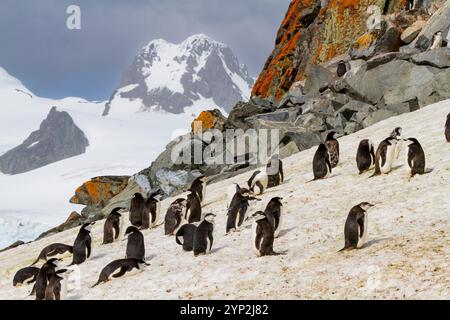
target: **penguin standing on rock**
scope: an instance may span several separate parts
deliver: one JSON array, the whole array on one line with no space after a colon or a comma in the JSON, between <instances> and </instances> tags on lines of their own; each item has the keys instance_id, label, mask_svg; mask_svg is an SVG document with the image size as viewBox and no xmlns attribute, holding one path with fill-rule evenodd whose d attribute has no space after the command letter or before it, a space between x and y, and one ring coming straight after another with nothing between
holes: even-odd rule
<instances>
[{"instance_id":1,"label":"penguin standing on rock","mask_svg":"<svg viewBox=\"0 0 450 320\"><path fill-rule=\"evenodd\" d=\"M426 166L425 158L425 154L423 149L417 139L413 138L408 138L410 139L405 140L408 147L407 160L407 164L409 168L409 177L413 177L417 174L421 175L425 174L425 164Z\"/></svg>"},{"instance_id":2,"label":"penguin standing on rock","mask_svg":"<svg viewBox=\"0 0 450 320\"><path fill-rule=\"evenodd\" d=\"M328 178L332 172L332 168L330 160L330 155L328 150L325 144L321 143L323 144L320 144L314 156L313 161L313 168L314 178L312 181Z\"/></svg>"},{"instance_id":3,"label":"penguin standing on rock","mask_svg":"<svg viewBox=\"0 0 450 320\"><path fill-rule=\"evenodd\" d=\"M132 259L145 260L145 244L143 235L139 229L133 226L131 226L126 229L125 236L128 236L128 239L126 251L126 259Z\"/></svg>"},{"instance_id":4,"label":"penguin standing on rock","mask_svg":"<svg viewBox=\"0 0 450 320\"><path fill-rule=\"evenodd\" d=\"M175 234L180 226L182 225L184 218L183 214L185 210L187 202L186 199L180 198L172 203L169 207L165 216L165 235L171 235Z\"/></svg>"},{"instance_id":5,"label":"penguin standing on rock","mask_svg":"<svg viewBox=\"0 0 450 320\"><path fill-rule=\"evenodd\" d=\"M142 229L145 229L152 228L156 227L160 213L161 207L161 199L162 197L159 190L156 192L150 195L150 197L146 200L145 205L145 210L143 210L142 225Z\"/></svg>"},{"instance_id":6,"label":"penguin standing on rock","mask_svg":"<svg viewBox=\"0 0 450 320\"><path fill-rule=\"evenodd\" d=\"M347 219L345 223L344 233L345 237L345 247L339 251L351 249L361 248L364 244L367 236L368 226L368 216L367 212L373 205L367 202L363 202L358 205L353 207L350 211L348 215Z\"/></svg>"},{"instance_id":7,"label":"penguin standing on rock","mask_svg":"<svg viewBox=\"0 0 450 320\"><path fill-rule=\"evenodd\" d=\"M122 215L118 212L123 208L116 208L112 210L112 211L108 216L104 223L103 244L108 244L112 243L119 238L119 236L123 226L122 219Z\"/></svg>"},{"instance_id":8,"label":"penguin standing on rock","mask_svg":"<svg viewBox=\"0 0 450 320\"><path fill-rule=\"evenodd\" d=\"M91 254L91 249L92 239L90 234L92 227L96 222L91 223L87 223L82 226L75 240L73 247L73 261L71 265L77 265L81 264L86 261L87 258L90 258Z\"/></svg>"},{"instance_id":9,"label":"penguin standing on rock","mask_svg":"<svg viewBox=\"0 0 450 320\"><path fill-rule=\"evenodd\" d=\"M145 200L141 193L135 193L134 196L131 201L130 211L129 218L130 222L133 226L140 227L141 227L142 223L142 220L143 212L145 209Z\"/></svg>"},{"instance_id":10,"label":"penguin standing on rock","mask_svg":"<svg viewBox=\"0 0 450 320\"><path fill-rule=\"evenodd\" d=\"M143 260L137 259L121 259L113 261L103 268L101 272L98 280L96 284L95 284L90 288L93 288L102 283L110 281L112 275L112 278L117 278L121 277L128 272L132 271L134 269L140 270L142 267L150 265ZM119 269L120 269L118 273L112 274Z\"/></svg>"},{"instance_id":11,"label":"penguin standing on rock","mask_svg":"<svg viewBox=\"0 0 450 320\"><path fill-rule=\"evenodd\" d=\"M447 118L445 126L445 134L447 142L450 142L450 113L449 115L448 113Z\"/></svg>"},{"instance_id":12,"label":"penguin standing on rock","mask_svg":"<svg viewBox=\"0 0 450 320\"><path fill-rule=\"evenodd\" d=\"M238 230L242 225L246 217L246 213L248 209L249 205L249 201L255 200L259 201L261 200L251 196L249 189L241 188L237 183L236 187L236 191L234 196L230 204L228 209L227 216L226 233Z\"/></svg>"},{"instance_id":13,"label":"penguin standing on rock","mask_svg":"<svg viewBox=\"0 0 450 320\"><path fill-rule=\"evenodd\" d=\"M191 190L197 194L200 200L201 204L203 204L206 197L206 177L204 176L203 176L196 178L192 183L190 189Z\"/></svg>"},{"instance_id":14,"label":"penguin standing on rock","mask_svg":"<svg viewBox=\"0 0 450 320\"><path fill-rule=\"evenodd\" d=\"M54 243L56 244L51 244L45 247L40 253L37 259L31 264L34 265L37 263L41 260L47 261L46 260L50 257L56 257L56 256L65 254L66 252L73 253L73 246L63 244L59 243Z\"/></svg>"},{"instance_id":15,"label":"penguin standing on rock","mask_svg":"<svg viewBox=\"0 0 450 320\"><path fill-rule=\"evenodd\" d=\"M369 139L365 139L360 142L357 152L356 159L357 165L359 172L360 175L371 168L371 166L375 164L375 150L374 145Z\"/></svg>"},{"instance_id":16,"label":"penguin standing on rock","mask_svg":"<svg viewBox=\"0 0 450 320\"><path fill-rule=\"evenodd\" d=\"M375 172L371 177L377 176L383 174L388 174L392 170L392 166L395 158L396 147L398 140L392 137L388 137L380 143L377 149L375 161Z\"/></svg>"},{"instance_id":17,"label":"penguin standing on rock","mask_svg":"<svg viewBox=\"0 0 450 320\"><path fill-rule=\"evenodd\" d=\"M255 221L252 228L253 232L253 245L257 255L259 257L271 255L279 255L279 253L274 252L273 248L274 236L274 228L273 219L267 217L266 213L259 211L252 215Z\"/></svg>"},{"instance_id":18,"label":"penguin standing on rock","mask_svg":"<svg viewBox=\"0 0 450 320\"><path fill-rule=\"evenodd\" d=\"M194 237L196 230L197 232L197 228L198 227L193 224L185 224L180 228L176 234L176 243L182 246L184 251L192 251L194 246Z\"/></svg>"},{"instance_id":19,"label":"penguin standing on rock","mask_svg":"<svg viewBox=\"0 0 450 320\"><path fill-rule=\"evenodd\" d=\"M339 143L337 139L336 138L337 133L333 131L332 131L330 132L329 132L326 139L325 144L328 150L330 157L330 161L332 169L333 168L337 167L337 166L339 162Z\"/></svg>"},{"instance_id":20,"label":"penguin standing on rock","mask_svg":"<svg viewBox=\"0 0 450 320\"><path fill-rule=\"evenodd\" d=\"M198 255L210 253L213 244L213 240L214 220L216 215L209 213L205 215L204 220L200 224L194 234L193 245L194 256L198 256Z\"/></svg>"}]
</instances>

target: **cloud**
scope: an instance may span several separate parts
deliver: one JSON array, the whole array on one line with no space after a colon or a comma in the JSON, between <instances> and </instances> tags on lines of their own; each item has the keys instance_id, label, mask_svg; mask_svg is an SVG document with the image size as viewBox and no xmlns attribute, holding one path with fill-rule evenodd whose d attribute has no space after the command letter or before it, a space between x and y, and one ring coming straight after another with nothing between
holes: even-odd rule
<instances>
[{"instance_id":1,"label":"cloud","mask_svg":"<svg viewBox=\"0 0 450 320\"><path fill-rule=\"evenodd\" d=\"M50 97L81 96L92 99L106 99L111 94L118 82L122 71L132 60L142 46L156 38L162 38L174 42L180 42L194 33L204 33L230 46L241 61L247 65L252 75L257 76L272 49L277 30L290 2L289 0L123 0L70 0L43 0L39 1L17 0L1 0L0 5L0 65L16 76L37 94ZM82 30L71 31L66 28L66 8L72 4L80 5L82 14Z\"/></svg>"}]
</instances>

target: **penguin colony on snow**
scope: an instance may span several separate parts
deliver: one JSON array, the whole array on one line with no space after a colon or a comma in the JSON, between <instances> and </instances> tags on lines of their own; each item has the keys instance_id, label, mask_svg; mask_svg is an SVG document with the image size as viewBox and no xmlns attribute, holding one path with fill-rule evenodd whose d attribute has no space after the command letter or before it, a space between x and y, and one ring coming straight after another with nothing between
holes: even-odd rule
<instances>
[{"instance_id":1,"label":"penguin colony on snow","mask_svg":"<svg viewBox=\"0 0 450 320\"><path fill-rule=\"evenodd\" d=\"M265 210L247 214L252 203L262 200L255 196L262 194L268 189L282 184L284 180L283 165L278 156L273 155L264 171L258 170L251 175L246 187L242 187L237 184L229 188L227 219L225 233L238 232L248 220L253 221L253 247L258 257L283 254L273 251L274 240L280 236L283 215L282 210L283 206L281 197L273 197L266 206ZM160 190L149 196L147 200L139 192L132 197L129 212L129 220L131 224L124 233L124 221L123 213L128 209L119 207L112 210L104 222L103 245L108 245L119 239L122 233L127 239L126 251L123 259L114 260L101 270L98 281L93 287L150 265L146 262L143 229L156 228L161 206ZM61 300L67 293L67 279L73 271L70 266L82 264L92 256L92 248L91 229L94 223L83 224L72 246L59 243L51 244L42 250L33 264L16 272L13 279L13 285L17 286L34 284L30 295L34 295L37 300ZM174 235L176 243L181 246L184 251L193 252L194 256L210 254L214 241L215 213L202 213L202 206L206 198L206 177L199 177L192 183L186 198L179 198L172 202L167 210L164 221L164 235ZM402 139L402 129L398 127L375 148L373 142L368 139L360 141L356 156L357 169L360 175L374 167L374 173L371 177L390 173L404 143L407 147L406 158L409 180L417 174L422 175L432 171L426 171L425 153L418 140L414 138ZM360 248L364 246L368 232L368 212L374 205L367 202L363 202L350 209L344 228L344 246L340 251ZM313 158L313 181L329 178L339 162L339 145L336 132L332 131L327 136L325 142L320 144ZM72 254L72 264L65 268L57 268L63 254ZM450 143L450 113L445 124L445 138ZM41 267L34 267L41 261L45 261ZM346 65L340 65L342 73Z\"/></svg>"}]
</instances>

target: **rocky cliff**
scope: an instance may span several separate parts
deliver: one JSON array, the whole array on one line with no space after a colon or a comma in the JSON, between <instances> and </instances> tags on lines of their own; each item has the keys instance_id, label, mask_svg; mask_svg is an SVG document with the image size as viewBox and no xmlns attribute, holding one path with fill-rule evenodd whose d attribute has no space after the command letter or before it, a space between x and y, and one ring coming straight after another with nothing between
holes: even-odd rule
<instances>
[{"instance_id":1,"label":"rocky cliff","mask_svg":"<svg viewBox=\"0 0 450 320\"><path fill-rule=\"evenodd\" d=\"M0 158L0 171L6 174L18 174L33 170L61 160L79 155L84 153L89 145L89 143L83 131L77 127L72 118L67 112L63 112L57 111L56 107L53 107L47 117L41 124L39 130L32 132L28 138L20 145L4 154Z\"/></svg>"}]
</instances>

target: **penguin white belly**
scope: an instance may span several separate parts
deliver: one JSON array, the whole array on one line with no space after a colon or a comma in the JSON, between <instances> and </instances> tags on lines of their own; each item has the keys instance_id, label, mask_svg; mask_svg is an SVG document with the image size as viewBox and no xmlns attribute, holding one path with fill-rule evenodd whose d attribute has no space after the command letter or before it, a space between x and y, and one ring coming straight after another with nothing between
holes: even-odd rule
<instances>
[{"instance_id":1,"label":"penguin white belly","mask_svg":"<svg viewBox=\"0 0 450 320\"><path fill-rule=\"evenodd\" d=\"M161 209L161 203L159 200L156 204L156 216L154 221L151 226L154 227L157 225Z\"/></svg>"},{"instance_id":2,"label":"penguin white belly","mask_svg":"<svg viewBox=\"0 0 450 320\"><path fill-rule=\"evenodd\" d=\"M211 250L210 251L211 246L211 242L208 236L206 239L207 244L206 253L207 254L209 254Z\"/></svg>"},{"instance_id":3,"label":"penguin white belly","mask_svg":"<svg viewBox=\"0 0 450 320\"><path fill-rule=\"evenodd\" d=\"M119 240L123 239L124 229L123 231L124 225L124 218L125 220L124 214L121 214L119 222L119 237L117 237L117 240Z\"/></svg>"},{"instance_id":4,"label":"penguin white belly","mask_svg":"<svg viewBox=\"0 0 450 320\"><path fill-rule=\"evenodd\" d=\"M252 227L252 237L254 249L258 257L261 256L260 249L260 243L256 244L256 240L257 230L258 224L255 222ZM262 242L262 239L261 240Z\"/></svg>"},{"instance_id":5,"label":"penguin white belly","mask_svg":"<svg viewBox=\"0 0 450 320\"><path fill-rule=\"evenodd\" d=\"M65 300L68 295L68 276L63 276L63 280L61 280L61 285L60 298L61 300Z\"/></svg>"},{"instance_id":6,"label":"penguin white belly","mask_svg":"<svg viewBox=\"0 0 450 320\"><path fill-rule=\"evenodd\" d=\"M368 216L366 212L364 215L364 231L361 237L360 236L358 242L357 247L358 249L362 247L365 243L367 235L368 227Z\"/></svg>"},{"instance_id":7,"label":"penguin white belly","mask_svg":"<svg viewBox=\"0 0 450 320\"><path fill-rule=\"evenodd\" d=\"M252 188L254 189L254 193L257 195L259 195L263 194L265 189L267 188L268 182L268 177L266 173L265 172L261 172L255 177L252 184ZM259 182L262 186L262 188L260 187L255 183Z\"/></svg>"},{"instance_id":8,"label":"penguin white belly","mask_svg":"<svg viewBox=\"0 0 450 320\"><path fill-rule=\"evenodd\" d=\"M206 198L206 182L203 182L202 185L202 199L201 203L203 204Z\"/></svg>"},{"instance_id":9,"label":"penguin white belly","mask_svg":"<svg viewBox=\"0 0 450 320\"><path fill-rule=\"evenodd\" d=\"M386 160L384 166L380 167L381 172L385 174L389 173L391 171L393 162L395 157L396 147L396 145L392 146L389 146L386 153Z\"/></svg>"},{"instance_id":10,"label":"penguin white belly","mask_svg":"<svg viewBox=\"0 0 450 320\"><path fill-rule=\"evenodd\" d=\"M401 151L403 144L403 140L401 139L397 142L395 150L395 155L394 160L397 160L398 159L401 152Z\"/></svg>"}]
</instances>

